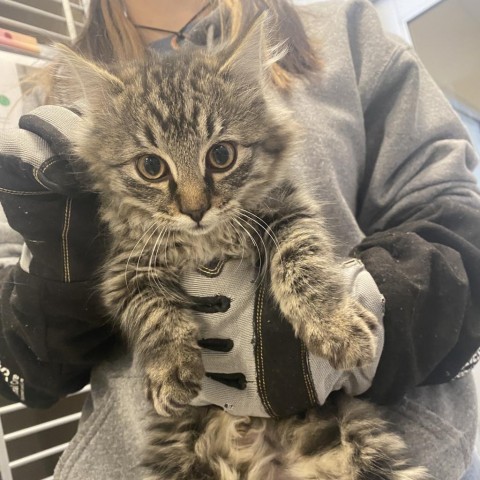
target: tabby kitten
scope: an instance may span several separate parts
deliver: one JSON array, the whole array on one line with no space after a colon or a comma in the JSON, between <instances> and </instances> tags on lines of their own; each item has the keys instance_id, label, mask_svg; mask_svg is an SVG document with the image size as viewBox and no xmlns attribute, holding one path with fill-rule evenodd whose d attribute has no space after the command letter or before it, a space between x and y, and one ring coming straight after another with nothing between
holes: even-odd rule
<instances>
[{"instance_id":1,"label":"tabby kitten","mask_svg":"<svg viewBox=\"0 0 480 480\"><path fill-rule=\"evenodd\" d=\"M109 227L112 240L101 287L106 306L132 346L145 375L147 392L157 413L145 462L149 469L149 479L252 479L379 479L412 480L424 478L422 469L407 468L402 456L403 442L389 431L369 404L342 396L335 404L286 420L233 417L217 408L185 408L198 393L204 371L197 341L199 330L191 309L192 302L179 283L181 272L216 259L239 258L255 262L259 256L251 241L262 236L266 246L264 259L271 277L271 293L298 336L312 353L328 359L334 368L347 369L370 363L375 355L377 319L347 294L317 204L289 173L289 163L299 134L279 94L269 84L268 67L282 56L278 49L267 49L260 19L238 41L214 50L186 48L168 57L149 53L143 62L125 65L113 74L65 50L63 61L85 90L88 106L82 131L77 134L76 153L83 159L101 200L101 215Z\"/></svg>"}]
</instances>

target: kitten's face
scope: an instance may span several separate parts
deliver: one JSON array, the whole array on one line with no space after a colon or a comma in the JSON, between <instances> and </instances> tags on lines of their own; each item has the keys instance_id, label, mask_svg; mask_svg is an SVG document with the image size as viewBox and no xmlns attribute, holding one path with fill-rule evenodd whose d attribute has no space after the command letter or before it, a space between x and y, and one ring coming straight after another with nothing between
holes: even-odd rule
<instances>
[{"instance_id":1,"label":"kitten's face","mask_svg":"<svg viewBox=\"0 0 480 480\"><path fill-rule=\"evenodd\" d=\"M104 195L104 201L118 210L118 215L135 215L143 219L142 223L149 226L153 221L174 230L200 235L232 222L242 209L253 210L261 204L282 178L284 161L288 155L293 136L291 123L282 109L273 107L257 80L235 74L235 70L223 69L218 55L186 51L162 58L152 53L143 64L128 66L116 74L119 84L102 86L108 98L91 108L86 119L86 129L80 138L78 152L87 162L97 187Z\"/></svg>"}]
</instances>

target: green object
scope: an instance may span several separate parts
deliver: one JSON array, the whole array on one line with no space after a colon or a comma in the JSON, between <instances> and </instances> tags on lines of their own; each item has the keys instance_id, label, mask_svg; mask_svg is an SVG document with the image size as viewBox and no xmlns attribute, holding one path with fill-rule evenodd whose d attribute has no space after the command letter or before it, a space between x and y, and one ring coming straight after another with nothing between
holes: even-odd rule
<instances>
[{"instance_id":1,"label":"green object","mask_svg":"<svg viewBox=\"0 0 480 480\"><path fill-rule=\"evenodd\" d=\"M9 106L11 102L10 103L10 99L7 96L0 94L0 105L3 106Z\"/></svg>"}]
</instances>

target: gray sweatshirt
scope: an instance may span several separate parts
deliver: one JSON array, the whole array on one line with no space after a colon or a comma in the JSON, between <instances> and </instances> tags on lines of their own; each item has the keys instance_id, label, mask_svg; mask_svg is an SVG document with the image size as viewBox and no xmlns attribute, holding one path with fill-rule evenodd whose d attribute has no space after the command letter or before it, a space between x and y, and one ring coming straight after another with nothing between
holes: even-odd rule
<instances>
[{"instance_id":1,"label":"gray sweatshirt","mask_svg":"<svg viewBox=\"0 0 480 480\"><path fill-rule=\"evenodd\" d=\"M470 462L476 428L476 406L474 389L469 374L448 383L442 383L457 376L479 345L478 308L473 290L480 287L474 280L480 247L479 228L480 197L471 171L477 160L457 117L409 47L385 35L373 8L366 0L336 0L301 8L302 17L311 36L318 45L323 65L322 71L311 85L297 81L289 101L306 133L302 149L294 160L295 173L317 192L330 228L337 241L338 253L343 256L354 255L362 259L386 298L385 348L370 395L381 402L403 397L397 404L385 408L385 414L403 434L417 463L427 466L435 479L458 480ZM140 373L129 357L122 352L94 368L91 379L92 393L86 405L78 432L56 467L55 478L63 480L113 480L138 478L137 466L144 437L144 420L150 408L143 396ZM409 380L402 382L403 371Z\"/></svg>"}]
</instances>

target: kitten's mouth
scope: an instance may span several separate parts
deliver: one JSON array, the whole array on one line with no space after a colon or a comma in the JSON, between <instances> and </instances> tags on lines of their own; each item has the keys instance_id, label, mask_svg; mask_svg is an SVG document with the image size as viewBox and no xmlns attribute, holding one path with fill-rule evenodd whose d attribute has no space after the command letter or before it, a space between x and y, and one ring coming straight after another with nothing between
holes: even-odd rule
<instances>
[{"instance_id":1,"label":"kitten's mouth","mask_svg":"<svg viewBox=\"0 0 480 480\"><path fill-rule=\"evenodd\" d=\"M189 231L195 235L201 235L211 230L212 226L213 225L207 225L203 223L196 223Z\"/></svg>"}]
</instances>

